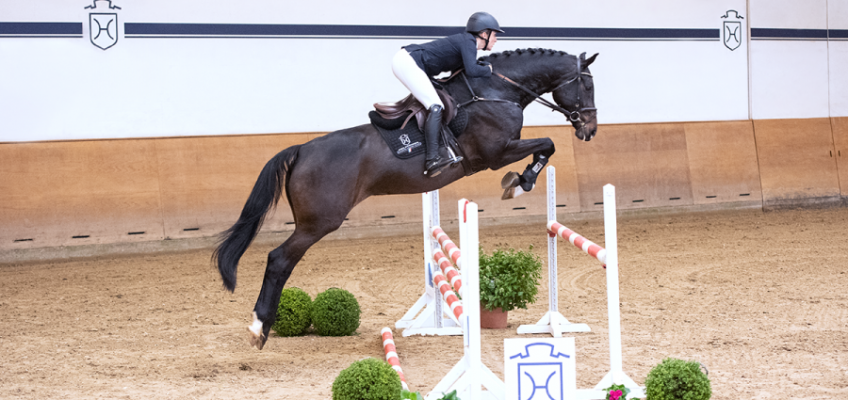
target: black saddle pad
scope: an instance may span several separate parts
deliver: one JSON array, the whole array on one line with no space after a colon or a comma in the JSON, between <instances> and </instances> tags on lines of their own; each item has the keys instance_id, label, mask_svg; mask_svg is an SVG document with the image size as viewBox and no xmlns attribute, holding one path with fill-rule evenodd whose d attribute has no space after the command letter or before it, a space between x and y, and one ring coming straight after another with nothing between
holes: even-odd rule
<instances>
[{"instance_id":1,"label":"black saddle pad","mask_svg":"<svg viewBox=\"0 0 848 400\"><path fill-rule=\"evenodd\" d=\"M379 132L395 156L401 159L407 159L425 152L423 134L418 128L416 118L412 117L403 129L399 129L403 123L404 118L400 118L395 120L386 120L380 117L375 111L368 112L372 124Z\"/></svg>"},{"instance_id":2,"label":"black saddle pad","mask_svg":"<svg viewBox=\"0 0 848 400\"><path fill-rule=\"evenodd\" d=\"M417 120L414 116L409 120L404 128L400 129L403 124L405 117L392 120L386 120L379 116L374 110L368 113L372 124L379 132L395 156L401 159L407 159L418 155L424 153L424 137L422 132L418 128ZM462 108L458 108L456 117L447 125L456 138L465 130L468 121L467 112ZM440 139L440 146L444 146L443 140Z\"/></svg>"}]
</instances>

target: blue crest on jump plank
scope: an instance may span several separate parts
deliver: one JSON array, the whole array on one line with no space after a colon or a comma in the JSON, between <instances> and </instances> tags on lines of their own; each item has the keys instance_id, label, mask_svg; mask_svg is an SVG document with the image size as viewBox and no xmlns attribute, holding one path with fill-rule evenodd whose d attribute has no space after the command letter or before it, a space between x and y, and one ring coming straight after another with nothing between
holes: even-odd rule
<instances>
[{"instance_id":1,"label":"blue crest on jump plank","mask_svg":"<svg viewBox=\"0 0 848 400\"><path fill-rule=\"evenodd\" d=\"M522 400L561 400L572 398L576 388L574 354L574 338L551 338L547 339L505 339L505 367L504 371L507 390L507 398Z\"/></svg>"}]
</instances>

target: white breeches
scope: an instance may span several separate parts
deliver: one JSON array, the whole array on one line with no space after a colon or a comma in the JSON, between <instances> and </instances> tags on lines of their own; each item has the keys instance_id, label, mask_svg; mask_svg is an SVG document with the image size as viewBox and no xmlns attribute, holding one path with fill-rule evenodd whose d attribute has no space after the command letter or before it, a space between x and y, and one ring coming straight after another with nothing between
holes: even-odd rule
<instances>
[{"instance_id":1,"label":"white breeches","mask_svg":"<svg viewBox=\"0 0 848 400\"><path fill-rule=\"evenodd\" d=\"M426 73L418 66L414 60L405 49L400 49L393 58L392 65L392 70L395 75L412 94L412 95L428 109L433 105L437 104L442 107L444 107L434 87Z\"/></svg>"}]
</instances>

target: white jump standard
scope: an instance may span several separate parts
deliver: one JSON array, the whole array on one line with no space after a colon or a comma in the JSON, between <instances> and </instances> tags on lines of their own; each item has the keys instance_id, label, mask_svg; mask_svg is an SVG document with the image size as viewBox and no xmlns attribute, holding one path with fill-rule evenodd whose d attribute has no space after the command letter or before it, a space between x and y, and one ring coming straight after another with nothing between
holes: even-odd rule
<instances>
[{"instance_id":1,"label":"white jump standard","mask_svg":"<svg viewBox=\"0 0 848 400\"><path fill-rule=\"evenodd\" d=\"M558 311L558 287L557 264L557 237L549 232L547 240L548 251L549 299L549 308L547 312L535 325L522 325L517 329L517 334L540 333L548 333L555 337L562 337L562 332L591 332L588 324L573 324ZM547 169L547 221L556 220L556 190L555 169L550 165Z\"/></svg>"},{"instance_id":2,"label":"white jump standard","mask_svg":"<svg viewBox=\"0 0 848 400\"><path fill-rule=\"evenodd\" d=\"M610 370L592 390L577 390L577 398L582 400L593 399L604 399L606 394L601 390L615 384L622 384L631 390L630 396L634 398L645 397L644 388L636 384L623 370L618 265L617 238L616 205L615 189L613 185L608 184L603 187L605 240L605 249L557 222L555 218L549 218L547 225L549 237L555 241L557 236L561 237L601 262L606 270L606 283L608 299L608 308L610 363ZM555 179L555 171L554 167L548 167L548 183ZM549 192L548 201L549 214L555 199ZM553 260L548 263L556 268L556 253L554 252Z\"/></svg>"},{"instance_id":3,"label":"white jump standard","mask_svg":"<svg viewBox=\"0 0 848 400\"><path fill-rule=\"evenodd\" d=\"M482 363L481 354L481 343L479 277L479 260L477 256L479 247L478 216L478 205L463 199L458 202L460 233L460 240L467 254L471 255L465 259L461 274L465 285L463 300L467 308L459 320L463 331L463 357L427 395L425 400L434 400L442 397L444 393L456 390L459 398L470 400L489 399L504 400L505 384L491 370ZM430 228L435 233L442 229ZM488 390L483 392L482 387Z\"/></svg>"},{"instance_id":4,"label":"white jump standard","mask_svg":"<svg viewBox=\"0 0 848 400\"><path fill-rule=\"evenodd\" d=\"M458 205L460 234L460 240L469 256L463 261L460 249L439 226L439 206L438 191L423 193L423 220L425 275L425 292L415 304L396 324L396 328L404 328L402 336L419 335L463 335L463 357L426 396L425 400L434 400L453 390L457 390L458 396L465 400L495 399L504 400L505 384L481 361L481 336L479 302L479 260L477 256L479 247L478 210L476 203L460 200ZM461 293L463 299L459 300L455 293Z\"/></svg>"},{"instance_id":5,"label":"white jump standard","mask_svg":"<svg viewBox=\"0 0 848 400\"><path fill-rule=\"evenodd\" d=\"M437 191L423 193L422 200L424 251L424 293L408 311L395 324L395 329L404 329L402 333L404 337L415 335L462 335L463 331L458 320L443 299L443 295L439 294L433 280L437 266L438 260L434 261L434 256L436 247L432 234L432 227L440 226L439 209L439 195ZM458 291L462 285L456 285Z\"/></svg>"}]
</instances>

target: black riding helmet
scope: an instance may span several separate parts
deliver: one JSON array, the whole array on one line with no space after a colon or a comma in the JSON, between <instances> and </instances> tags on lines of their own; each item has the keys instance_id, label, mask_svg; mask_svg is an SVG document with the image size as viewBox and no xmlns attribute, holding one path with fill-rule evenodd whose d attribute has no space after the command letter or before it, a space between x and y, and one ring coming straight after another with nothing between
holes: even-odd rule
<instances>
[{"instance_id":1,"label":"black riding helmet","mask_svg":"<svg viewBox=\"0 0 848 400\"><path fill-rule=\"evenodd\" d=\"M492 15L486 12L475 12L469 19L466 26L466 31L470 33L475 34L487 30L491 30L503 33L505 32L500 29L498 22Z\"/></svg>"},{"instance_id":2,"label":"black riding helmet","mask_svg":"<svg viewBox=\"0 0 848 400\"><path fill-rule=\"evenodd\" d=\"M504 34L504 31L500 29L498 22L492 15L486 12L475 12L469 19L466 26L466 31L477 37L482 39L481 32L486 31L496 31ZM490 39L490 36L485 38L485 44L484 48L488 48Z\"/></svg>"}]
</instances>

